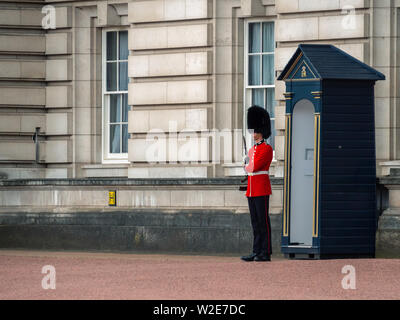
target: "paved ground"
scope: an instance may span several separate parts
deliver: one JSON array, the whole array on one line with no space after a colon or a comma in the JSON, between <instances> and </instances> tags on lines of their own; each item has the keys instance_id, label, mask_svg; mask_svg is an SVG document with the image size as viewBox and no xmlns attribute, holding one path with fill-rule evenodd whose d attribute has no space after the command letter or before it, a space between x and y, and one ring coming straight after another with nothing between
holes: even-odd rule
<instances>
[{"instance_id":1,"label":"paved ground","mask_svg":"<svg viewBox=\"0 0 400 320\"><path fill-rule=\"evenodd\" d=\"M185 299L315 299L400 299L400 259L358 259L336 260L288 260L280 258L267 263L255 262L246 263L236 257L138 254L25 251L0 250L0 299ZM42 279L47 275L40 273L44 265L53 265L56 271L56 290L43 290ZM342 280L345 275L340 272L345 264L354 266L356 273L356 289L342 289Z\"/></svg>"}]
</instances>

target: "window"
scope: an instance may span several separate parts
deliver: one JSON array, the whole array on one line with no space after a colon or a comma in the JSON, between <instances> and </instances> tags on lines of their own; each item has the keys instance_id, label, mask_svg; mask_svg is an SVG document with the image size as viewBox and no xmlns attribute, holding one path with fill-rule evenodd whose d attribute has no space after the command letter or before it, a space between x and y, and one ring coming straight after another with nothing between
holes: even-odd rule
<instances>
[{"instance_id":1,"label":"window","mask_svg":"<svg viewBox=\"0 0 400 320\"><path fill-rule=\"evenodd\" d=\"M246 56L245 67L245 115L249 107L255 104L266 108L270 115L271 121L271 136L267 141L275 150L274 139L275 141L275 86L274 82L275 78L274 61L274 51L275 47L274 32L274 22L258 22L248 22L246 25L245 58ZM250 138L248 133L246 127L246 136Z\"/></svg>"},{"instance_id":2,"label":"window","mask_svg":"<svg viewBox=\"0 0 400 320\"><path fill-rule=\"evenodd\" d=\"M127 160L128 140L128 112L129 108L128 103L128 57L129 53L128 46L128 32L124 30L103 31L103 156L104 160Z\"/></svg>"}]
</instances>

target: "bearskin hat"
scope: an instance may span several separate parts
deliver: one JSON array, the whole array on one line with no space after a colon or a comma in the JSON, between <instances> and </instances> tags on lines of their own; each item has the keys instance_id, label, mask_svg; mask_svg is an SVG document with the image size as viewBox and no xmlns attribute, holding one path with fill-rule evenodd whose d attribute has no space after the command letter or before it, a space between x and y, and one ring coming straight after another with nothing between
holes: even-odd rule
<instances>
[{"instance_id":1,"label":"bearskin hat","mask_svg":"<svg viewBox=\"0 0 400 320\"><path fill-rule=\"evenodd\" d=\"M247 126L248 130L254 130L254 132L262 134L264 139L268 139L271 135L271 127L270 118L269 114L266 109L256 105L253 105L248 109L247 114Z\"/></svg>"}]
</instances>

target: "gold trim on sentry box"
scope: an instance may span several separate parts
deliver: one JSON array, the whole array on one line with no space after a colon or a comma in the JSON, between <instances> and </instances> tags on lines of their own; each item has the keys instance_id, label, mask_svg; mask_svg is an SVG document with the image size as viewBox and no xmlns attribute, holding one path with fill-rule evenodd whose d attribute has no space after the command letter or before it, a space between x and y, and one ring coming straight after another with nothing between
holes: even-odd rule
<instances>
[{"instance_id":1,"label":"gold trim on sentry box","mask_svg":"<svg viewBox=\"0 0 400 320\"><path fill-rule=\"evenodd\" d=\"M302 63L298 64L298 66L294 73L293 72L293 77L290 79L295 80L310 80L310 79L314 80L316 79L316 75L314 74L312 70L309 66L305 60L303 60ZM293 79L294 75L295 75L302 65L304 63L310 71L314 78L300 79Z\"/></svg>"},{"instance_id":2,"label":"gold trim on sentry box","mask_svg":"<svg viewBox=\"0 0 400 320\"><path fill-rule=\"evenodd\" d=\"M282 79L282 80L286 80L288 76L296 65L298 61L299 61L303 54L301 51L299 55L293 63L292 65L285 75Z\"/></svg>"},{"instance_id":3,"label":"gold trim on sentry box","mask_svg":"<svg viewBox=\"0 0 400 320\"><path fill-rule=\"evenodd\" d=\"M293 92L284 92L283 94L285 98L285 100L291 100L293 95Z\"/></svg>"},{"instance_id":4,"label":"gold trim on sentry box","mask_svg":"<svg viewBox=\"0 0 400 320\"><path fill-rule=\"evenodd\" d=\"M286 228L286 211L287 207L286 203L287 191L287 164L288 160L287 155L288 157L288 150L287 152L288 146L287 140L288 134L287 135L288 129L288 123L289 115L286 115L285 124L285 141L284 160L284 192L283 211L283 235L287 237Z\"/></svg>"},{"instance_id":5,"label":"gold trim on sentry box","mask_svg":"<svg viewBox=\"0 0 400 320\"><path fill-rule=\"evenodd\" d=\"M313 237L318 237L318 220L319 210L318 206L319 188L319 163L320 141L320 113L315 113L314 138L314 179L313 202Z\"/></svg>"},{"instance_id":6,"label":"gold trim on sentry box","mask_svg":"<svg viewBox=\"0 0 400 320\"><path fill-rule=\"evenodd\" d=\"M292 137L291 130L291 122L292 115L290 115L289 118L289 123L288 142L288 188L287 193L288 191L287 200L287 227L286 225L287 230L286 231L288 235L289 229L290 209L291 186L291 180L290 182L291 174L291 135Z\"/></svg>"},{"instance_id":7,"label":"gold trim on sentry box","mask_svg":"<svg viewBox=\"0 0 400 320\"><path fill-rule=\"evenodd\" d=\"M289 203L290 189L289 191L290 185L290 140L291 134L290 136L291 120L291 114L287 114L286 117L285 143L285 166L284 171L285 169L284 190L284 208L283 235L288 237L288 226L289 220L288 222L289 216L288 217L290 201Z\"/></svg>"}]
</instances>

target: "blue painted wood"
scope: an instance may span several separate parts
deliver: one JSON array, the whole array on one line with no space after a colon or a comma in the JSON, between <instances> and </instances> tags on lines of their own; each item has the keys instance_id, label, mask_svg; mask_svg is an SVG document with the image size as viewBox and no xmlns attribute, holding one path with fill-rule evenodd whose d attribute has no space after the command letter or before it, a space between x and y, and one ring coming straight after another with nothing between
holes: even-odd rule
<instances>
[{"instance_id":1,"label":"blue painted wood","mask_svg":"<svg viewBox=\"0 0 400 320\"><path fill-rule=\"evenodd\" d=\"M296 80L303 80L318 79L321 77L320 76L316 69L312 66L311 62L308 60L306 56L303 56L296 64L296 65L290 73L290 74L287 79Z\"/></svg>"},{"instance_id":2,"label":"blue painted wood","mask_svg":"<svg viewBox=\"0 0 400 320\"><path fill-rule=\"evenodd\" d=\"M381 73L336 47L332 45L310 44L300 44L298 48L278 78L278 80L283 80L300 54L304 54L301 59L304 59L310 63L310 67L316 71L321 79L328 79L371 80L384 80L385 76ZM290 74L289 72L288 78L292 77L294 72L292 69Z\"/></svg>"},{"instance_id":3,"label":"blue painted wood","mask_svg":"<svg viewBox=\"0 0 400 320\"><path fill-rule=\"evenodd\" d=\"M292 113L293 109L297 102L303 99L307 99L313 103L316 112L321 112L321 106L320 99L315 99L314 95L310 92L316 92L321 90L321 83L319 80L313 81L308 81L288 82L286 91L292 93L291 98L292 99L286 100L286 113Z\"/></svg>"}]
</instances>

